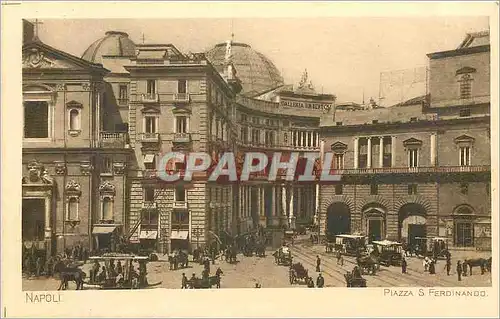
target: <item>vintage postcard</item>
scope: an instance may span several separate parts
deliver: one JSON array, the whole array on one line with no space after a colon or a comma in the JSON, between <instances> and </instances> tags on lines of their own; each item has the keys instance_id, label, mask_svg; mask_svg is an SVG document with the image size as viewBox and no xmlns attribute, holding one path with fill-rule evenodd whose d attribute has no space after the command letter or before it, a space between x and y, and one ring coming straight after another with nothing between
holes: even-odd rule
<instances>
[{"instance_id":1,"label":"vintage postcard","mask_svg":"<svg viewBox=\"0 0 500 319\"><path fill-rule=\"evenodd\" d=\"M2 22L2 312L3 317L337 317L361 316L368 317L496 317L498 311L498 3L184 3L3 3Z\"/></svg>"}]
</instances>

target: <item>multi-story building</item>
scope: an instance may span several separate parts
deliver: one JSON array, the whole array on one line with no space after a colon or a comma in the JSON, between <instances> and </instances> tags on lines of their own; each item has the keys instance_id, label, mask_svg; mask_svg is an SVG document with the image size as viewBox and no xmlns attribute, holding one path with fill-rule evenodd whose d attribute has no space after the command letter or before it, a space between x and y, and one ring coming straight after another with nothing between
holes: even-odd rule
<instances>
[{"instance_id":1,"label":"multi-story building","mask_svg":"<svg viewBox=\"0 0 500 319\"><path fill-rule=\"evenodd\" d=\"M23 46L23 108L24 124L23 135L22 226L23 242L26 247L34 246L50 254L78 244L91 249L113 249L117 235L123 231L126 202L126 176L124 168L129 160L130 150L127 145L126 134L107 133L102 129L107 121L108 108L102 103L105 87L103 78L109 71L100 64L92 63L46 45L32 31L33 25L25 21L26 37Z\"/></svg>"},{"instance_id":2,"label":"multi-story building","mask_svg":"<svg viewBox=\"0 0 500 319\"><path fill-rule=\"evenodd\" d=\"M388 108L373 108L366 110L336 110L334 118L322 122L321 135L324 140L322 151L334 152L334 166L343 179L334 185L321 186L320 205L321 215L320 222L322 230L332 234L357 232L366 234L370 239L389 238L413 242L416 236L446 236L453 247L482 247L491 248L490 169L490 104L489 37L488 33L469 34L458 49L430 54L428 95Z\"/></svg>"}]
</instances>

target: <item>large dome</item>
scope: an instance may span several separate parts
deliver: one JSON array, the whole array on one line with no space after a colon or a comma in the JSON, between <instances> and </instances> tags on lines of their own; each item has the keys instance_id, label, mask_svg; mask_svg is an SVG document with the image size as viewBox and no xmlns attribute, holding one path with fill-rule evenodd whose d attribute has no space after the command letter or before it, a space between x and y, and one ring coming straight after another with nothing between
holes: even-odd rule
<instances>
[{"instance_id":1,"label":"large dome","mask_svg":"<svg viewBox=\"0 0 500 319\"><path fill-rule=\"evenodd\" d=\"M246 44L242 43L232 43L232 61L237 73L238 78L241 80L243 89L242 93L246 95L254 95L284 85L283 78L273 62L261 53L256 51ZM220 70L224 63L226 50L226 43L220 43L206 53L206 57L216 68Z\"/></svg>"},{"instance_id":2,"label":"large dome","mask_svg":"<svg viewBox=\"0 0 500 319\"><path fill-rule=\"evenodd\" d=\"M129 38L128 34L124 32L114 31L108 31L103 38L101 38L96 41L86 49L81 58L94 63L102 63L102 56L118 56L122 57L126 56L130 57L135 55L135 43L131 40Z\"/></svg>"}]
</instances>

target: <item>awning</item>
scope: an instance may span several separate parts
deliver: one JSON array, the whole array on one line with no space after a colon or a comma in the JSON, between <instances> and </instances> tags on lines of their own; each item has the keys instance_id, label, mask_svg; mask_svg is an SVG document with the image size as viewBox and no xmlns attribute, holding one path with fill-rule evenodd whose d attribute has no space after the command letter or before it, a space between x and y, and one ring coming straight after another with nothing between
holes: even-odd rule
<instances>
[{"instance_id":1,"label":"awning","mask_svg":"<svg viewBox=\"0 0 500 319\"><path fill-rule=\"evenodd\" d=\"M176 230L172 230L170 238L173 239L187 240L189 232L190 231L185 231L179 230L181 231Z\"/></svg>"},{"instance_id":2,"label":"awning","mask_svg":"<svg viewBox=\"0 0 500 319\"><path fill-rule=\"evenodd\" d=\"M155 154L146 154L144 157L144 163L149 163L149 164L153 163L155 158Z\"/></svg>"},{"instance_id":3,"label":"awning","mask_svg":"<svg viewBox=\"0 0 500 319\"><path fill-rule=\"evenodd\" d=\"M109 234L113 232L116 228L116 226L111 226L111 225L109 226L94 226L92 233L95 234Z\"/></svg>"},{"instance_id":4,"label":"awning","mask_svg":"<svg viewBox=\"0 0 500 319\"><path fill-rule=\"evenodd\" d=\"M157 236L158 232L156 231L146 231L142 230L139 235L139 239L153 239L153 240L157 239Z\"/></svg>"}]
</instances>

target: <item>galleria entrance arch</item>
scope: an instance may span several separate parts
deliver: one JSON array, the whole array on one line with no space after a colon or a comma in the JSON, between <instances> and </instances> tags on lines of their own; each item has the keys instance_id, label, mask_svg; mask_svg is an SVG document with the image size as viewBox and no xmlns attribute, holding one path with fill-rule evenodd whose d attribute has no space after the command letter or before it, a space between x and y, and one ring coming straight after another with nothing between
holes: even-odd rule
<instances>
[{"instance_id":1,"label":"galleria entrance arch","mask_svg":"<svg viewBox=\"0 0 500 319\"><path fill-rule=\"evenodd\" d=\"M340 234L349 234L351 231L351 213L349 207L345 203L337 202L330 205L327 210L326 231L329 236L334 236Z\"/></svg>"}]
</instances>

